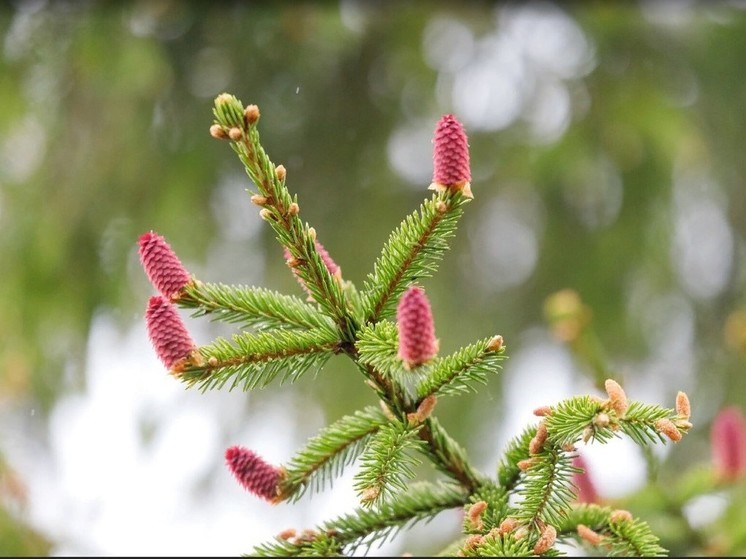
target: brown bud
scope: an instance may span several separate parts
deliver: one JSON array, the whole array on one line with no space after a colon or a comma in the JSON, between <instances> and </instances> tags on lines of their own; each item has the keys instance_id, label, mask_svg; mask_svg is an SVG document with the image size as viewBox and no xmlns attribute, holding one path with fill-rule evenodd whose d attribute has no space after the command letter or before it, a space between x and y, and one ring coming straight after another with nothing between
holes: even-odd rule
<instances>
[{"instance_id":1,"label":"brown bud","mask_svg":"<svg viewBox=\"0 0 746 559\"><path fill-rule=\"evenodd\" d=\"M538 555L547 552L555 543L557 534L556 529L550 525L546 525L533 549L534 553Z\"/></svg>"},{"instance_id":2,"label":"brown bud","mask_svg":"<svg viewBox=\"0 0 746 559\"><path fill-rule=\"evenodd\" d=\"M583 524L578 524L576 529L578 534L582 539L595 546L599 545L603 539L603 536L590 528Z\"/></svg>"},{"instance_id":3,"label":"brown bud","mask_svg":"<svg viewBox=\"0 0 746 559\"><path fill-rule=\"evenodd\" d=\"M541 406L533 410L534 415L542 417L550 415L552 410L550 406Z\"/></svg>"},{"instance_id":4,"label":"brown bud","mask_svg":"<svg viewBox=\"0 0 746 559\"><path fill-rule=\"evenodd\" d=\"M222 126L218 124L213 124L209 129L211 137L218 139L226 139L228 136Z\"/></svg>"},{"instance_id":5,"label":"brown bud","mask_svg":"<svg viewBox=\"0 0 746 559\"><path fill-rule=\"evenodd\" d=\"M475 530L479 531L483 529L484 525L483 521L481 517L484 512L488 506L485 501L478 501L471 506L468 511L468 517L469 521Z\"/></svg>"},{"instance_id":6,"label":"brown bud","mask_svg":"<svg viewBox=\"0 0 746 559\"><path fill-rule=\"evenodd\" d=\"M489 341L487 346L487 350L493 352L497 352L501 350L503 346L504 341L502 335L497 335L492 337Z\"/></svg>"},{"instance_id":7,"label":"brown bud","mask_svg":"<svg viewBox=\"0 0 746 559\"><path fill-rule=\"evenodd\" d=\"M275 169L275 175L277 179L281 182L285 180L286 176L286 169L283 165L279 164Z\"/></svg>"},{"instance_id":8,"label":"brown bud","mask_svg":"<svg viewBox=\"0 0 746 559\"><path fill-rule=\"evenodd\" d=\"M232 141L239 141L243 136L243 132L240 128L236 127L233 127L228 131L228 135Z\"/></svg>"},{"instance_id":9,"label":"brown bud","mask_svg":"<svg viewBox=\"0 0 746 559\"><path fill-rule=\"evenodd\" d=\"M296 530L292 528L289 528L282 531L275 537L279 538L277 539L288 540L292 538L295 538L297 534Z\"/></svg>"},{"instance_id":10,"label":"brown bud","mask_svg":"<svg viewBox=\"0 0 746 559\"><path fill-rule=\"evenodd\" d=\"M424 422L431 414L437 402L437 398L433 393L423 399L418 406L416 412L414 413L407 414L407 418L411 424L415 425Z\"/></svg>"},{"instance_id":11,"label":"brown bud","mask_svg":"<svg viewBox=\"0 0 746 559\"><path fill-rule=\"evenodd\" d=\"M548 436L548 432L544 421L541 421L538 426L537 431L535 435L531 440L529 444L529 450L530 454L537 454L541 451Z\"/></svg>"},{"instance_id":12,"label":"brown bud","mask_svg":"<svg viewBox=\"0 0 746 559\"><path fill-rule=\"evenodd\" d=\"M289 205L288 210L288 214L292 216L294 216L298 215L299 211L300 211L299 206L296 202L293 202Z\"/></svg>"},{"instance_id":13,"label":"brown bud","mask_svg":"<svg viewBox=\"0 0 746 559\"><path fill-rule=\"evenodd\" d=\"M622 418L624 415L628 406L627 396L621 386L617 382L612 379L607 379L605 382L605 387L609 400L609 404L616 413L617 417Z\"/></svg>"},{"instance_id":14,"label":"brown bud","mask_svg":"<svg viewBox=\"0 0 746 559\"><path fill-rule=\"evenodd\" d=\"M265 220L270 220L274 219L272 212L268 209L267 208L263 208L259 213L260 217Z\"/></svg>"},{"instance_id":15,"label":"brown bud","mask_svg":"<svg viewBox=\"0 0 746 559\"><path fill-rule=\"evenodd\" d=\"M676 410L678 414L682 419L689 420L691 413L691 408L689 399L687 395L682 391L678 391L676 398Z\"/></svg>"},{"instance_id":16,"label":"brown bud","mask_svg":"<svg viewBox=\"0 0 746 559\"><path fill-rule=\"evenodd\" d=\"M502 535L512 532L516 528L518 524L516 519L511 517L506 517L500 524L498 529L498 533Z\"/></svg>"},{"instance_id":17,"label":"brown bud","mask_svg":"<svg viewBox=\"0 0 746 559\"><path fill-rule=\"evenodd\" d=\"M360 498L362 502L371 502L378 498L380 494L380 486L370 486L363 491Z\"/></svg>"},{"instance_id":18,"label":"brown bud","mask_svg":"<svg viewBox=\"0 0 746 559\"><path fill-rule=\"evenodd\" d=\"M596 427L600 428L604 428L609 426L610 422L610 418L609 418L608 414L602 412L594 416L593 423Z\"/></svg>"},{"instance_id":19,"label":"brown bud","mask_svg":"<svg viewBox=\"0 0 746 559\"><path fill-rule=\"evenodd\" d=\"M524 459L517 462L517 467L522 471L526 471L535 464L538 463L538 459L535 456L530 458Z\"/></svg>"},{"instance_id":20,"label":"brown bud","mask_svg":"<svg viewBox=\"0 0 746 559\"><path fill-rule=\"evenodd\" d=\"M260 195L253 195L250 197L250 201L254 204L259 206L263 206L267 203L268 199L266 196Z\"/></svg>"},{"instance_id":21,"label":"brown bud","mask_svg":"<svg viewBox=\"0 0 746 559\"><path fill-rule=\"evenodd\" d=\"M655 426L656 430L665 435L674 442L677 442L681 440L683 436L674 423L670 420L666 418L663 418L656 421Z\"/></svg>"},{"instance_id":22,"label":"brown bud","mask_svg":"<svg viewBox=\"0 0 746 559\"><path fill-rule=\"evenodd\" d=\"M474 534L467 537L462 548L467 551L471 551L475 548L482 542L483 536L479 534Z\"/></svg>"},{"instance_id":23,"label":"brown bud","mask_svg":"<svg viewBox=\"0 0 746 559\"><path fill-rule=\"evenodd\" d=\"M448 208L448 205L442 200L438 200L435 204L435 208L437 212L442 214L446 212Z\"/></svg>"},{"instance_id":24,"label":"brown bud","mask_svg":"<svg viewBox=\"0 0 746 559\"><path fill-rule=\"evenodd\" d=\"M260 112L258 106L254 104L250 104L245 107L244 113L244 117L245 123L249 126L255 124L258 120L260 116Z\"/></svg>"},{"instance_id":25,"label":"brown bud","mask_svg":"<svg viewBox=\"0 0 746 559\"><path fill-rule=\"evenodd\" d=\"M610 515L610 521L616 523L621 522L632 521L633 517L629 511L622 509L615 509Z\"/></svg>"}]
</instances>

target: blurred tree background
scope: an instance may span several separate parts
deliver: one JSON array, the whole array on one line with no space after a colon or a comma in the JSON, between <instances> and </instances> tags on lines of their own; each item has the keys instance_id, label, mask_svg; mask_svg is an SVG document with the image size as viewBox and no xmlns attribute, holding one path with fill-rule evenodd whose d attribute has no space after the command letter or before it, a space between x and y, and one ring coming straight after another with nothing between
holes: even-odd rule
<instances>
[{"instance_id":1,"label":"blurred tree background","mask_svg":"<svg viewBox=\"0 0 746 559\"><path fill-rule=\"evenodd\" d=\"M190 270L203 280L261 285L289 293L300 292L274 240L244 193L250 185L231 149L208 136L213 98L224 90L262 109L261 138L272 161L284 164L305 216L348 279L361 284L391 230L426 197L431 170L431 134L441 114L456 113L470 136L474 198L437 276L425 280L444 354L483 336L501 333L510 356L499 379L475 395L443 402L436 412L478 465L492 474L504 441L518 433L516 394L569 385L545 404L592 388L598 370L621 381L631 398L672 404L679 388L691 395L695 430L659 464L658 481L710 462L708 427L718 410L729 403L743 408L746 389L746 205L744 135L746 128L746 3L733 1L547 2L198 2L153 0L120 3L18 1L0 5L0 458L0 554L127 553L112 543L86 541L83 521L52 530L40 512L55 481L39 486L29 465L47 460L54 481L56 437L75 437L75 430L53 425L56 410L91 396L95 332L102 319L121 336L133 331L148 354L142 319L150 288L137 260L136 238L150 228L165 236ZM309 425L296 435L298 444L322 425L374 400L347 362L332 360L322 373L291 386L270 386L262 393L292 395L287 424ZM745 552L744 538L707 543L657 502L640 500L635 514L650 522L672 554ZM578 294L591 313L594 345L590 353L557 340L543 314L547 297L567 287ZM219 440L238 443L248 424L263 421L259 400L234 392L220 400L238 406L226 419L214 418ZM132 415L143 445L159 437L159 414L150 409ZM225 474L219 445L195 485ZM166 376L162 366L149 354L137 383ZM196 338L201 344L227 332L207 323ZM231 512L237 527L252 524L252 515L238 507ZM413 536L400 551L427 552L430 548ZM263 426L265 437L276 437L283 424ZM121 353L96 358L113 367ZM299 529L326 519L312 513ZM101 420L101 438L116 437ZM178 542L164 542L165 548L180 553ZM166 382L167 390L183 392L181 385ZM531 420L528 402L519 411ZM250 553L249 544L230 553Z\"/></svg>"}]
</instances>

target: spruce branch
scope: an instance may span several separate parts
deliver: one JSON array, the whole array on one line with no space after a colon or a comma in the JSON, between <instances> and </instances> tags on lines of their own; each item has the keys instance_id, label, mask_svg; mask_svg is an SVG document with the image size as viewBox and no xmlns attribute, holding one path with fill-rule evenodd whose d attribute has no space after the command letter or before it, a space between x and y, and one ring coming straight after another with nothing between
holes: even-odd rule
<instances>
[{"instance_id":1,"label":"spruce branch","mask_svg":"<svg viewBox=\"0 0 746 559\"><path fill-rule=\"evenodd\" d=\"M227 285L220 283L205 283L197 282L184 288L176 302L178 307L195 309L193 317L210 316L214 319L258 329L283 328L308 329L318 328L333 331L334 325L328 316L322 314L314 307L294 296L290 296L259 287L251 287L239 285Z\"/></svg>"},{"instance_id":2,"label":"spruce branch","mask_svg":"<svg viewBox=\"0 0 746 559\"><path fill-rule=\"evenodd\" d=\"M418 426L412 426L397 422L390 422L381 426L369 442L361 458L361 469L356 473L354 489L358 492L363 507L369 507L387 500L393 495L406 489L405 480L413 478L415 474L412 468L421 462L411 454L411 450L425 445L417 436Z\"/></svg>"},{"instance_id":3,"label":"spruce branch","mask_svg":"<svg viewBox=\"0 0 746 559\"><path fill-rule=\"evenodd\" d=\"M520 522L528 524L530 528L541 527L544 523L556 526L565 516L575 496L574 486L572 482L572 475L578 470L572 466L572 455L555 445L546 442L540 452L532 457L517 492L520 501L511 515Z\"/></svg>"},{"instance_id":4,"label":"spruce branch","mask_svg":"<svg viewBox=\"0 0 746 559\"><path fill-rule=\"evenodd\" d=\"M590 550L595 550L609 556L655 557L666 555L667 551L659 545L659 538L653 534L649 526L645 521L633 517L629 512L595 504L573 504L564 519L557 525L558 535L561 539L571 538Z\"/></svg>"},{"instance_id":5,"label":"spruce branch","mask_svg":"<svg viewBox=\"0 0 746 559\"><path fill-rule=\"evenodd\" d=\"M275 541L256 546L252 555L263 557L285 557L306 555L312 548L315 539L332 539L346 554L354 554L361 545L369 547L377 542L379 546L403 528L410 527L419 522L431 519L442 511L463 506L468 498L468 493L462 488L453 484L420 482L409 485L407 491L386 502L381 503L380 507L366 508L357 508L353 512L324 523L315 531L316 537L289 539L275 538Z\"/></svg>"},{"instance_id":6,"label":"spruce branch","mask_svg":"<svg viewBox=\"0 0 746 559\"><path fill-rule=\"evenodd\" d=\"M436 395L459 394L477 390L474 384L486 384L489 375L498 373L501 367L501 363L504 358L504 350L501 337L497 336L482 340L464 347L452 354L438 359L433 363L427 375L417 386L417 394L421 398L432 394Z\"/></svg>"},{"instance_id":7,"label":"spruce branch","mask_svg":"<svg viewBox=\"0 0 746 559\"><path fill-rule=\"evenodd\" d=\"M464 449L454 440L450 436L434 417L429 417L418 432L421 439L427 443L427 456L439 470L458 482L465 488L471 492L484 483L484 477L473 469L467 457Z\"/></svg>"},{"instance_id":8,"label":"spruce branch","mask_svg":"<svg viewBox=\"0 0 746 559\"><path fill-rule=\"evenodd\" d=\"M316 303L332 318L339 329L343 339L350 342L354 340L357 322L341 287L339 279L330 272L318 251L315 230L299 218L299 206L296 197L291 196L285 184L286 172L283 166L276 167L269 158L261 144L256 124L259 118L259 109L253 104L245 108L235 96L221 93L215 100L214 113L217 125L223 127L231 141L231 146L245 167L248 175L259 191L251 200L263 207L259 214L273 229L280 244L288 249L296 264L295 269L298 275L304 282Z\"/></svg>"},{"instance_id":9,"label":"spruce branch","mask_svg":"<svg viewBox=\"0 0 746 559\"><path fill-rule=\"evenodd\" d=\"M345 416L328 426L307 442L304 448L297 452L286 466L286 476L282 483L281 493L296 500L300 498L309 487L318 492L327 482L331 483L331 479L340 475L344 467L352 462L359 455L368 439L383 425L390 421L377 406L368 406L362 410L358 410L354 414Z\"/></svg>"},{"instance_id":10,"label":"spruce branch","mask_svg":"<svg viewBox=\"0 0 746 559\"><path fill-rule=\"evenodd\" d=\"M591 439L601 442L606 442L621 432L629 436L638 444L642 446L657 442L665 442L665 435L674 440L679 440L683 434L687 432L691 426L687 419L679 416L675 410L664 408L658 405L641 403L637 401L624 402L623 414L613 408L615 403L612 398L604 401L588 395L584 395L567 399L551 407L551 411L544 420L552 440L559 445L572 444L581 439L586 442Z\"/></svg>"},{"instance_id":11,"label":"spruce branch","mask_svg":"<svg viewBox=\"0 0 746 559\"><path fill-rule=\"evenodd\" d=\"M356 345L360 364L372 367L389 378L396 371L402 369L401 359L397 356L398 346L398 333L396 324L386 319L372 325L364 325L358 333L358 338Z\"/></svg>"},{"instance_id":12,"label":"spruce branch","mask_svg":"<svg viewBox=\"0 0 746 559\"><path fill-rule=\"evenodd\" d=\"M326 328L304 331L280 329L271 332L245 333L233 335L233 344L224 338L219 338L212 344L198 348L202 363L198 366L192 363L175 374L189 386L198 385L201 390L220 388L231 380L230 389L241 386L246 390L267 386L280 372L284 372L282 381L290 380L292 383L313 366L321 367L337 348L339 341L335 332L331 332Z\"/></svg>"},{"instance_id":13,"label":"spruce branch","mask_svg":"<svg viewBox=\"0 0 746 559\"><path fill-rule=\"evenodd\" d=\"M422 277L429 277L436 271L438 263L449 246L449 239L454 236L458 221L463 213L463 205L470 200L458 192L445 191L436 194L422 203L419 209L408 216L390 236L374 265L374 269L364 284L364 300L365 322L374 323L384 318L388 318L395 312L398 299L409 284Z\"/></svg>"}]
</instances>

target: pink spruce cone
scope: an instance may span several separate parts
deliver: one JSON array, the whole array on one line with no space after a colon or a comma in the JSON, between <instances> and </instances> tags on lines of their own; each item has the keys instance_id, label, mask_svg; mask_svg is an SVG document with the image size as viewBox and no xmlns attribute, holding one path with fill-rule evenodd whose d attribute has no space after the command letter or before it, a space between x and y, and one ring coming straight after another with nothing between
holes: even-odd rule
<instances>
[{"instance_id":1,"label":"pink spruce cone","mask_svg":"<svg viewBox=\"0 0 746 559\"><path fill-rule=\"evenodd\" d=\"M237 445L228 448L225 453L226 464L240 484L250 492L272 503L279 501L279 485L283 474L281 469L266 462L259 455L247 448Z\"/></svg>"},{"instance_id":2,"label":"pink spruce cone","mask_svg":"<svg viewBox=\"0 0 746 559\"><path fill-rule=\"evenodd\" d=\"M151 283L157 290L167 298L172 299L179 293L181 289L191 281L190 275L179 259L164 238L151 230L139 237L139 250L140 260Z\"/></svg>"},{"instance_id":3,"label":"pink spruce cone","mask_svg":"<svg viewBox=\"0 0 746 559\"><path fill-rule=\"evenodd\" d=\"M438 342L435 336L433 319L430 304L423 289L412 285L400 298L397 309L397 322L399 338L398 356L403 362L406 369L410 370L430 360L438 353Z\"/></svg>"},{"instance_id":4,"label":"pink spruce cone","mask_svg":"<svg viewBox=\"0 0 746 559\"><path fill-rule=\"evenodd\" d=\"M462 192L465 197L474 198L469 184L471 180L469 151L467 137L462 124L451 114L445 114L439 121L436 127L433 140L434 147L433 154L434 169L432 182L429 188L440 192L449 189Z\"/></svg>"},{"instance_id":5,"label":"pink spruce cone","mask_svg":"<svg viewBox=\"0 0 746 559\"><path fill-rule=\"evenodd\" d=\"M576 486L577 490L576 500L580 503L599 503L599 497L595 486L588 472L588 467L582 456L578 455L573 459L572 466L584 469L583 473L574 473L572 476L572 483Z\"/></svg>"},{"instance_id":6,"label":"pink spruce cone","mask_svg":"<svg viewBox=\"0 0 746 559\"><path fill-rule=\"evenodd\" d=\"M710 435L713 464L718 475L725 480L733 481L746 474L746 420L741 410L735 406L730 406L724 408L717 414L712 423Z\"/></svg>"},{"instance_id":7,"label":"pink spruce cone","mask_svg":"<svg viewBox=\"0 0 746 559\"><path fill-rule=\"evenodd\" d=\"M149 337L158 356L168 369L172 369L177 362L188 357L196 347L181 319L174 305L161 295L150 297L145 317Z\"/></svg>"}]
</instances>

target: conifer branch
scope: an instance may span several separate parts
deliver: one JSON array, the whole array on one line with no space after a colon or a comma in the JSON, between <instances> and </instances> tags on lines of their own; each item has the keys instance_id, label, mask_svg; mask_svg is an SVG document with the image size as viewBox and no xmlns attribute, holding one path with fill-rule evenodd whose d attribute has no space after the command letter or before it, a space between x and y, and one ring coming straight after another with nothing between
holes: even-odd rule
<instances>
[{"instance_id":1,"label":"conifer branch","mask_svg":"<svg viewBox=\"0 0 746 559\"><path fill-rule=\"evenodd\" d=\"M474 470L467 459L465 450L453 440L434 417L429 417L419 431L420 438L427 443L429 451L427 455L438 469L461 484L469 491L473 491L484 482L483 476Z\"/></svg>"},{"instance_id":2,"label":"conifer branch","mask_svg":"<svg viewBox=\"0 0 746 559\"><path fill-rule=\"evenodd\" d=\"M464 516L463 527L464 534L471 534L478 533L485 534L494 528L498 528L502 521L506 518L509 508L509 498L510 494L506 488L497 484L492 481L484 481L474 492L470 497L469 501L473 504L481 501L487 504L476 520L473 516L474 509L469 509Z\"/></svg>"},{"instance_id":3,"label":"conifer branch","mask_svg":"<svg viewBox=\"0 0 746 559\"><path fill-rule=\"evenodd\" d=\"M627 511L614 510L610 507L584 503L573 505L567 514L557 526L558 536L564 539L572 538L589 549L593 549L609 556L655 557L667 555L667 550L659 546L659 538L653 534L648 524L644 521L634 517Z\"/></svg>"},{"instance_id":4,"label":"conifer branch","mask_svg":"<svg viewBox=\"0 0 746 559\"><path fill-rule=\"evenodd\" d=\"M315 540L333 540L336 545L347 554L354 554L361 545L369 547L377 542L379 546L402 529L432 518L442 511L463 506L468 498L468 494L464 489L452 484L419 482L410 484L406 492L399 494L393 499L373 508L357 508L353 512L324 523L314 532L315 536L293 540L277 538L273 541L257 546L252 555L263 557L278 557L301 556L314 551L313 544Z\"/></svg>"},{"instance_id":5,"label":"conifer branch","mask_svg":"<svg viewBox=\"0 0 746 559\"><path fill-rule=\"evenodd\" d=\"M578 470L571 465L572 456L557 446L546 442L538 454L531 457L531 464L526 470L518 491L521 499L511 516L531 527L536 527L544 523L556 526L564 517L572 502L576 498L572 478L573 473Z\"/></svg>"},{"instance_id":6,"label":"conifer branch","mask_svg":"<svg viewBox=\"0 0 746 559\"><path fill-rule=\"evenodd\" d=\"M317 435L309 440L303 449L298 452L286 466L286 476L282 483L280 493L296 500L300 498L309 487L318 492L331 479L340 475L344 467L352 462L359 455L368 439L383 425L390 421L377 406L369 406L351 415L345 416L325 428Z\"/></svg>"},{"instance_id":7,"label":"conifer branch","mask_svg":"<svg viewBox=\"0 0 746 559\"><path fill-rule=\"evenodd\" d=\"M423 202L419 209L408 216L390 236L374 265L374 269L364 284L364 300L365 322L374 323L393 314L399 298L410 283L421 277L430 277L435 271L440 260L449 246L449 239L454 236L458 221L463 213L463 205L470 200L459 193L445 191L434 195Z\"/></svg>"},{"instance_id":8,"label":"conifer branch","mask_svg":"<svg viewBox=\"0 0 746 559\"><path fill-rule=\"evenodd\" d=\"M359 363L372 367L384 375L390 377L394 371L402 369L402 360L397 356L398 346L398 333L396 324L387 320L383 320L373 325L364 325L359 331L356 345Z\"/></svg>"},{"instance_id":9,"label":"conifer branch","mask_svg":"<svg viewBox=\"0 0 746 559\"><path fill-rule=\"evenodd\" d=\"M221 388L232 379L230 389L240 386L247 390L265 386L275 378L280 372L284 372L283 382L289 379L292 383L313 366L321 367L337 348L339 342L336 333L323 328L304 331L280 329L271 332L245 333L234 335L232 343L223 338L218 338L213 344L200 347L201 364L197 365L190 362L187 367L174 373L190 386L197 385L203 390Z\"/></svg>"},{"instance_id":10,"label":"conifer branch","mask_svg":"<svg viewBox=\"0 0 746 559\"><path fill-rule=\"evenodd\" d=\"M609 400L604 401L586 395L566 399L551 408L551 412L544 420L552 440L560 446L574 443L581 439L585 441L592 439L603 443L618 435L620 431L629 436L638 444L644 446L651 443L666 441L659 427L659 421L666 420L679 439L691 426L686 419L682 421L675 410L651 404L646 404L636 401L630 402L621 416L615 411Z\"/></svg>"},{"instance_id":11,"label":"conifer branch","mask_svg":"<svg viewBox=\"0 0 746 559\"><path fill-rule=\"evenodd\" d=\"M672 409L667 409L658 405L650 404L646 404L639 401L632 401L626 411L624 418L620 422L621 431L630 437L639 445L644 446L649 443L664 442L666 440L656 428L656 421L664 419L676 420L677 416L676 411ZM679 428L680 433L685 433L687 428Z\"/></svg>"},{"instance_id":12,"label":"conifer branch","mask_svg":"<svg viewBox=\"0 0 746 559\"><path fill-rule=\"evenodd\" d=\"M431 394L438 395L459 394L477 390L474 384L486 384L489 374L497 374L501 367L501 362L504 358L504 348L500 347L496 352L493 348L494 338L487 338L478 342L465 346L452 354L438 359L432 364L429 373L417 386L418 397L422 398Z\"/></svg>"},{"instance_id":13,"label":"conifer branch","mask_svg":"<svg viewBox=\"0 0 746 559\"><path fill-rule=\"evenodd\" d=\"M298 201L291 196L285 184L285 170L283 166L276 167L269 158L261 144L256 123L259 118L259 109L253 104L244 109L240 101L232 95L220 94L215 101L214 112L216 124L225 128L233 149L245 167L248 175L261 194L253 201L264 208L259 213L273 229L280 244L288 249L297 264L295 269L318 305L330 315L339 329L343 339L350 342L354 340L357 324L338 280L331 274L320 255L315 242L316 236L315 230L302 222L298 215L299 211Z\"/></svg>"},{"instance_id":14,"label":"conifer branch","mask_svg":"<svg viewBox=\"0 0 746 559\"><path fill-rule=\"evenodd\" d=\"M361 458L361 467L355 477L356 481L354 486L360 497L362 506L368 507L386 500L397 492L406 490L405 480L413 478L415 474L412 468L421 462L409 453L413 448L421 447L424 443L417 436L418 426L414 427L397 422L389 422L379 428L368 444Z\"/></svg>"},{"instance_id":15,"label":"conifer branch","mask_svg":"<svg viewBox=\"0 0 746 559\"><path fill-rule=\"evenodd\" d=\"M290 296L259 287L251 287L239 285L227 285L220 283L206 283L196 282L185 287L176 302L179 307L196 309L193 316L211 316L216 320L239 324L244 327L253 327L258 329L281 328L299 328L306 329L321 328L334 329L334 325L328 316L322 314L314 307L294 296Z\"/></svg>"}]
</instances>

